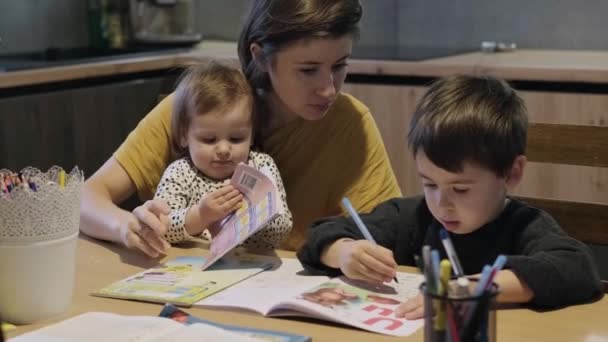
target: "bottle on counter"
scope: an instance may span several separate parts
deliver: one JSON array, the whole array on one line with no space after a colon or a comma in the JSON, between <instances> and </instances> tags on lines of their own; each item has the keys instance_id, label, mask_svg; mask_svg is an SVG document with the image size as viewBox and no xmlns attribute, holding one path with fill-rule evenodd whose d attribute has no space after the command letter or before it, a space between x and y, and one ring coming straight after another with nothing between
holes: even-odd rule
<instances>
[{"instance_id":1,"label":"bottle on counter","mask_svg":"<svg viewBox=\"0 0 608 342\"><path fill-rule=\"evenodd\" d=\"M96 49L106 49L108 46L107 18L105 14L104 4L107 1L101 0L89 0L87 8L88 29L89 39L89 45Z\"/></svg>"},{"instance_id":2,"label":"bottle on counter","mask_svg":"<svg viewBox=\"0 0 608 342\"><path fill-rule=\"evenodd\" d=\"M113 3L109 3L106 17L107 17L108 43L109 47L113 49L119 49L125 47L125 43L123 25L123 17L121 12L119 6Z\"/></svg>"},{"instance_id":3,"label":"bottle on counter","mask_svg":"<svg viewBox=\"0 0 608 342\"><path fill-rule=\"evenodd\" d=\"M88 0L88 26L90 46L96 49L117 49L124 48L126 44L124 28L122 8L120 2L108 0Z\"/></svg>"}]
</instances>

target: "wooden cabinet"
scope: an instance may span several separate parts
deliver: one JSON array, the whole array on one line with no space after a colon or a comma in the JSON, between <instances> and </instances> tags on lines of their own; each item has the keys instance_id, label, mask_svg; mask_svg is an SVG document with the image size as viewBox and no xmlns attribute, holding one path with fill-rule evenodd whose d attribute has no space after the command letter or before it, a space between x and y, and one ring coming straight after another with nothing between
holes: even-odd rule
<instances>
[{"instance_id":1,"label":"wooden cabinet","mask_svg":"<svg viewBox=\"0 0 608 342\"><path fill-rule=\"evenodd\" d=\"M407 144L407 135L410 120L418 100L426 91L426 87L416 86L405 86L346 83L341 91L350 93L369 107L375 119L385 144L391 163L404 196L419 194L422 189L421 184L414 161Z\"/></svg>"},{"instance_id":2,"label":"wooden cabinet","mask_svg":"<svg viewBox=\"0 0 608 342\"><path fill-rule=\"evenodd\" d=\"M385 85L358 83L347 83L343 88L344 92L350 93L367 105L375 118L403 193L407 196L421 193L421 185L413 159L407 145L407 135L410 120L416 104L426 90L424 86ZM531 163L527 165L524 180L516 190L516 194L525 196L593 202L608 203L608 168L585 167L565 165ZM531 122L578 124L604 126L608 125L608 94L591 94L531 91L519 91L520 95L524 98L529 111Z\"/></svg>"},{"instance_id":3,"label":"wooden cabinet","mask_svg":"<svg viewBox=\"0 0 608 342\"><path fill-rule=\"evenodd\" d=\"M166 92L168 84L172 86L173 80L165 77L156 77L126 80L96 85L72 88L67 87L57 91L50 90L21 96L5 97L0 99L0 168L19 170L26 166L34 166L44 170L53 165L58 165L68 169L78 165L88 177L107 160L143 116L156 105L159 93Z\"/></svg>"}]
</instances>

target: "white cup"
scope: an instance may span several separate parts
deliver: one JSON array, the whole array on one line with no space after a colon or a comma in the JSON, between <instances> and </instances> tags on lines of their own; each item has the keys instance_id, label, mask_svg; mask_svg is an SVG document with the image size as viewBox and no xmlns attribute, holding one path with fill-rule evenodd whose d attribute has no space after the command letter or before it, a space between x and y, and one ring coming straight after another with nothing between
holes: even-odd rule
<instances>
[{"instance_id":1,"label":"white cup","mask_svg":"<svg viewBox=\"0 0 608 342\"><path fill-rule=\"evenodd\" d=\"M76 247L78 232L65 237L53 240L18 244L0 244L0 314L3 320L16 324L29 324L64 312L71 303L74 281L76 253Z\"/></svg>"}]
</instances>

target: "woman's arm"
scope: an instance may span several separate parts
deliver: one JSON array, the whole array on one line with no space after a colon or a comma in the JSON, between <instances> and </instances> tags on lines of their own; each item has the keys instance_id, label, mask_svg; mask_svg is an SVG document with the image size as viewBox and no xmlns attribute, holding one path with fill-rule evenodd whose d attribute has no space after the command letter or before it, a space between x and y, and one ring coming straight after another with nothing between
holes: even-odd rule
<instances>
[{"instance_id":1,"label":"woman's arm","mask_svg":"<svg viewBox=\"0 0 608 342\"><path fill-rule=\"evenodd\" d=\"M82 194L80 228L83 233L98 238L122 243L131 248L136 248L151 256L157 256L159 252L163 252L169 245L161 238L166 230L168 222L166 215L169 209L163 201L148 201L131 213L116 206L137 191L141 195L151 198L155 187L168 163L170 154L170 124L172 104L172 95L164 99L142 119L110 159L94 174L85 183Z\"/></svg>"},{"instance_id":2,"label":"woman's arm","mask_svg":"<svg viewBox=\"0 0 608 342\"><path fill-rule=\"evenodd\" d=\"M130 248L136 248L151 256L155 257L164 252L169 246L161 237L166 232L168 207L163 201L155 200L146 202L131 213L118 207L117 204L122 202L135 192L136 188L134 183L119 163L112 157L94 174L85 182L81 196L81 209L80 230L87 235L100 239L121 243ZM142 226L151 228L139 231Z\"/></svg>"}]
</instances>

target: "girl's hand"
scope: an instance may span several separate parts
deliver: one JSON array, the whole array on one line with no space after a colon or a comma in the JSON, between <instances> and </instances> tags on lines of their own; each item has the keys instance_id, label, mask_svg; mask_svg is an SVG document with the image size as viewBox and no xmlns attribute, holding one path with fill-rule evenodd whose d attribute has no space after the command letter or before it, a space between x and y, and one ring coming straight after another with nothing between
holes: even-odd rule
<instances>
[{"instance_id":1,"label":"girl's hand","mask_svg":"<svg viewBox=\"0 0 608 342\"><path fill-rule=\"evenodd\" d=\"M420 292L417 296L408 300L404 303L400 305L397 308L395 312L396 317L401 318L403 317L409 320L419 319L423 317L424 313L423 297Z\"/></svg>"},{"instance_id":2,"label":"girl's hand","mask_svg":"<svg viewBox=\"0 0 608 342\"><path fill-rule=\"evenodd\" d=\"M352 279L357 279L377 283L391 282L396 273L397 264L394 259L392 251L381 246L375 244L366 240L340 240L337 253L339 267L346 276Z\"/></svg>"},{"instance_id":3,"label":"girl's hand","mask_svg":"<svg viewBox=\"0 0 608 342\"><path fill-rule=\"evenodd\" d=\"M157 257L161 254L165 254L170 247L169 243L165 241L163 237L167 232L169 225L169 221L168 216L170 209L164 201L156 199L146 201L144 204L134 209L132 213L122 225L121 231L123 232L122 238L123 242L128 248L137 249L152 257Z\"/></svg>"},{"instance_id":4,"label":"girl's hand","mask_svg":"<svg viewBox=\"0 0 608 342\"><path fill-rule=\"evenodd\" d=\"M201 198L198 208L203 227L209 230L213 237L218 233L218 223L233 212L239 209L242 204L243 196L240 191L230 184L227 185Z\"/></svg>"}]
</instances>

